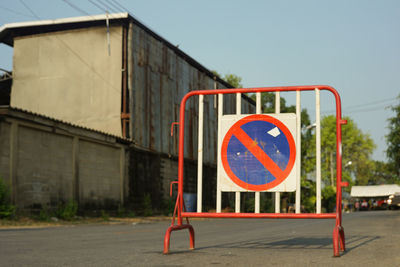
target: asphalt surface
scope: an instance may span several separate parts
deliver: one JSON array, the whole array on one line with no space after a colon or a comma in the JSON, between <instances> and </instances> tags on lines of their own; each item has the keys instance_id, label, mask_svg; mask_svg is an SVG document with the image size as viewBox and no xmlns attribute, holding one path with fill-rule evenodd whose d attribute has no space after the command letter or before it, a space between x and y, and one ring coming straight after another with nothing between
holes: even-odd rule
<instances>
[{"instance_id":1,"label":"asphalt surface","mask_svg":"<svg viewBox=\"0 0 400 267\"><path fill-rule=\"evenodd\" d=\"M395 211L375 211L344 214L343 223L346 235L347 252L341 253L341 257L333 257L332 236L334 220L240 219L216 219L192 220L196 235L196 249L192 251L188 250L189 238L187 230L173 232L171 240L171 254L162 255L164 234L170 223L166 221L161 222L112 225L84 225L29 229L0 229L0 266L216 266L344 266L400 266L400 210Z\"/></svg>"}]
</instances>

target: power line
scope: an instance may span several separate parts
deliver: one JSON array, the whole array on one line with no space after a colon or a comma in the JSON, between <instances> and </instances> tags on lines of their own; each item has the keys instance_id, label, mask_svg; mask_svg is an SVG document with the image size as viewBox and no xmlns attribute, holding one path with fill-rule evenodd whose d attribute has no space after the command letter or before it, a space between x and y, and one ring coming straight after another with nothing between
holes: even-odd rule
<instances>
[{"instance_id":1,"label":"power line","mask_svg":"<svg viewBox=\"0 0 400 267\"><path fill-rule=\"evenodd\" d=\"M129 13L130 13L128 9L129 8L127 8L122 5L116 0L110 0L113 2L121 8L121 10L123 10Z\"/></svg>"},{"instance_id":2,"label":"power line","mask_svg":"<svg viewBox=\"0 0 400 267\"><path fill-rule=\"evenodd\" d=\"M22 13L19 12L9 8L2 6L0 6L1 9L8 11L15 14L20 15L25 17L36 18L36 17Z\"/></svg>"},{"instance_id":3,"label":"power line","mask_svg":"<svg viewBox=\"0 0 400 267\"><path fill-rule=\"evenodd\" d=\"M373 111L384 108L387 108L389 103L396 101L398 99L391 97L393 98L388 98L371 102L362 104L349 106L345 107L342 108L343 112L349 113L360 112L365 112L370 110ZM321 114L327 114L337 112L335 111L337 110L334 109L330 110L326 110L321 112ZM383 106L381 105L377 106L377 104L381 104L384 103L388 103ZM368 107L370 108L365 108Z\"/></svg>"},{"instance_id":4,"label":"power line","mask_svg":"<svg viewBox=\"0 0 400 267\"><path fill-rule=\"evenodd\" d=\"M91 0L88 0L88 1L98 8L103 12L107 12L107 10L106 10L102 7L100 6L96 3Z\"/></svg>"},{"instance_id":5,"label":"power line","mask_svg":"<svg viewBox=\"0 0 400 267\"><path fill-rule=\"evenodd\" d=\"M61 0L63 1L71 7L79 12L80 12L89 16L91 15L85 11L82 9L81 9L67 0Z\"/></svg>"},{"instance_id":6,"label":"power line","mask_svg":"<svg viewBox=\"0 0 400 267\"><path fill-rule=\"evenodd\" d=\"M116 9L117 11L124 12L124 10L123 10L113 3L107 0L104 1Z\"/></svg>"},{"instance_id":7,"label":"power line","mask_svg":"<svg viewBox=\"0 0 400 267\"><path fill-rule=\"evenodd\" d=\"M70 3L68 0L61 0L67 3L71 7L79 12L84 14L88 16L93 19L93 21L97 20L91 15L84 10L75 5L71 4ZM112 14L108 14L109 18L119 19L116 17ZM115 32L115 34L121 37L122 37L122 34L119 32ZM117 38L113 35L110 37L115 38Z\"/></svg>"},{"instance_id":8,"label":"power line","mask_svg":"<svg viewBox=\"0 0 400 267\"><path fill-rule=\"evenodd\" d=\"M20 0L20 2L35 18L40 19L41 19L26 3L22 0Z\"/></svg>"},{"instance_id":9,"label":"power line","mask_svg":"<svg viewBox=\"0 0 400 267\"><path fill-rule=\"evenodd\" d=\"M361 109L357 109L349 111L344 110L343 113L348 114L352 113L351 114L363 112L365 113L366 112L372 112L374 111L381 110L389 108L389 106L385 105L384 106L380 106L368 108Z\"/></svg>"},{"instance_id":10,"label":"power line","mask_svg":"<svg viewBox=\"0 0 400 267\"><path fill-rule=\"evenodd\" d=\"M98 0L96 1L100 3L109 10L115 13L119 12L113 8L112 8L101 0Z\"/></svg>"},{"instance_id":11,"label":"power line","mask_svg":"<svg viewBox=\"0 0 400 267\"><path fill-rule=\"evenodd\" d=\"M88 1L104 12L109 13L109 11L111 11L115 13L117 13L114 9L110 8L110 7L100 0L97 0L97 3L93 2L95 1L89 0ZM100 4L100 5L98 4L99 2ZM103 6L100 6L101 5Z\"/></svg>"},{"instance_id":12,"label":"power line","mask_svg":"<svg viewBox=\"0 0 400 267\"><path fill-rule=\"evenodd\" d=\"M389 98L381 100L371 102L357 105L352 105L350 108L362 107L367 106L379 104L387 102L391 102L397 100L392 97L393 98Z\"/></svg>"}]
</instances>

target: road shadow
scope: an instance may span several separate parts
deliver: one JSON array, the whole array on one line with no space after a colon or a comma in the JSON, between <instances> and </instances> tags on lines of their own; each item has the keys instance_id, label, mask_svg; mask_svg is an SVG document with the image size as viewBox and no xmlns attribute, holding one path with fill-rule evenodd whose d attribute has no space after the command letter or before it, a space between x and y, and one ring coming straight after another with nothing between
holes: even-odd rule
<instances>
[{"instance_id":1,"label":"road shadow","mask_svg":"<svg viewBox=\"0 0 400 267\"><path fill-rule=\"evenodd\" d=\"M247 240L243 241L219 244L211 246L201 247L195 249L198 250L213 248L218 248L261 249L333 249L333 242L332 237L322 236L324 237L299 237L283 238L271 240L271 238L265 238L254 240ZM363 246L380 238L379 236L351 236L346 238L346 253L352 250Z\"/></svg>"},{"instance_id":2,"label":"road shadow","mask_svg":"<svg viewBox=\"0 0 400 267\"><path fill-rule=\"evenodd\" d=\"M372 242L381 238L380 236L351 236L346 238L346 253L350 252L352 250L363 246L371 242Z\"/></svg>"}]
</instances>

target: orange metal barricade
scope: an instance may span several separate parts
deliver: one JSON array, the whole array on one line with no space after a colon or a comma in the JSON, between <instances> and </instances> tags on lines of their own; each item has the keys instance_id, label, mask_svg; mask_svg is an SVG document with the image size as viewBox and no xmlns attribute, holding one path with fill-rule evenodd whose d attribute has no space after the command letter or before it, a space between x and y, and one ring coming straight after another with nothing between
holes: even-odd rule
<instances>
[{"instance_id":1,"label":"orange metal barricade","mask_svg":"<svg viewBox=\"0 0 400 267\"><path fill-rule=\"evenodd\" d=\"M180 107L180 119L179 123L174 123L179 125L179 147L178 170L178 186L178 192L174 211L171 226L167 229L164 240L164 254L169 254L170 238L171 232L177 230L188 229L190 234L190 249L194 249L195 245L195 236L193 227L189 222L188 218L264 218L287 219L335 219L336 221L333 231L333 244L334 256L340 256L340 251L345 251L345 239L344 230L342 224L342 187L348 186L348 182L342 182L342 151L341 147L342 131L342 125L348 122L342 119L341 110L341 102L339 94L334 88L324 85L314 85L312 86L272 87L254 88L227 89L207 90L191 91L183 97ZM299 91L311 91L316 89L330 91L334 95L336 103L336 164L337 168L336 173L336 213L268 213L223 213L187 212L183 201L184 147L185 125L185 106L188 99L193 96L204 95L247 93L278 92ZM183 222L183 218L186 218L186 223Z\"/></svg>"}]
</instances>

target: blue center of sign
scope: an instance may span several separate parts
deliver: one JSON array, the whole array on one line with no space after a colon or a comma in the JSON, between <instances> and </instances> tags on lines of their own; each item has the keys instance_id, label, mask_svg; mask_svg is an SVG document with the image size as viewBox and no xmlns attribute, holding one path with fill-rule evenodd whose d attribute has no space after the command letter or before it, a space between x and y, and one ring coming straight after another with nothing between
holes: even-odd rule
<instances>
[{"instance_id":1,"label":"blue center of sign","mask_svg":"<svg viewBox=\"0 0 400 267\"><path fill-rule=\"evenodd\" d=\"M269 122L263 121L251 121L244 124L240 127L264 152L267 155L279 166L282 171L285 169L288 163L290 155L290 149L288 141L286 137L277 126ZM229 141L227 148L227 160L232 171L239 179L246 183L256 185L261 185L269 183L276 179L260 161L241 143L237 137L233 134Z\"/></svg>"}]
</instances>

